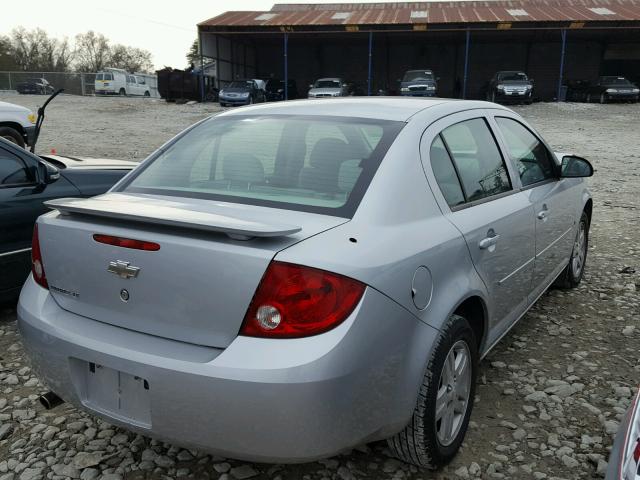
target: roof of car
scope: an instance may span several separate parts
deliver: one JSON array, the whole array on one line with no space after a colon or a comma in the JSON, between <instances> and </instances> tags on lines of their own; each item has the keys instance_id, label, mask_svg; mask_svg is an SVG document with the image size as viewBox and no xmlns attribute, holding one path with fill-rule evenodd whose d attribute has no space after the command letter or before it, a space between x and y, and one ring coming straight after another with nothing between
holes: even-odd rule
<instances>
[{"instance_id":1,"label":"roof of car","mask_svg":"<svg viewBox=\"0 0 640 480\"><path fill-rule=\"evenodd\" d=\"M429 98L385 97L376 96L372 97L347 97L326 99L296 100L291 101L259 104L226 111L219 116L250 115L309 115L352 117L399 121L406 121L415 114L425 109L444 104L455 104L461 110L468 108L486 108L489 104L485 102L457 100L453 99Z\"/></svg>"}]
</instances>

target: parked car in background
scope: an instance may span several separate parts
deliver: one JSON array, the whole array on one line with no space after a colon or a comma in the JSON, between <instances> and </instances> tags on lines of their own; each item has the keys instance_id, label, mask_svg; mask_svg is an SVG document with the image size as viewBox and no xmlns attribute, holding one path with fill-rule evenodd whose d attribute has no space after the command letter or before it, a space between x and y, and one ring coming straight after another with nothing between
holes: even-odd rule
<instances>
[{"instance_id":1,"label":"parked car in background","mask_svg":"<svg viewBox=\"0 0 640 480\"><path fill-rule=\"evenodd\" d=\"M16 91L20 94L40 94L44 95L53 93L54 88L46 79L42 78L30 78L25 81L21 82L16 85Z\"/></svg>"},{"instance_id":2,"label":"parked car in background","mask_svg":"<svg viewBox=\"0 0 640 480\"><path fill-rule=\"evenodd\" d=\"M267 101L280 101L285 99L285 95L284 80L271 78L266 81L266 97ZM298 95L296 82L292 79L288 79L287 84L287 93L288 99L297 99Z\"/></svg>"},{"instance_id":3,"label":"parked car in background","mask_svg":"<svg viewBox=\"0 0 640 480\"><path fill-rule=\"evenodd\" d=\"M20 289L28 275L31 267L31 240L33 228L36 218L48 210L44 205L44 201L62 197L86 197L103 193L138 164L126 161L68 157L56 155L37 156L7 141L0 139L0 223L3 233L0 238L0 302L16 299Z\"/></svg>"},{"instance_id":4,"label":"parked car in background","mask_svg":"<svg viewBox=\"0 0 640 480\"><path fill-rule=\"evenodd\" d=\"M219 102L221 106L230 106L249 105L249 104L265 102L266 99L264 90L260 88L254 79L244 79L240 80L236 80L224 87L219 92Z\"/></svg>"},{"instance_id":5,"label":"parked car in background","mask_svg":"<svg viewBox=\"0 0 640 480\"><path fill-rule=\"evenodd\" d=\"M392 454L421 467L437 467L451 460L463 441L474 402L479 359L485 356L552 283L574 288L581 282L586 260L592 203L584 178L594 172L588 161L571 155L556 156L530 125L509 109L487 102L367 97L273 103L215 115L171 140L106 194L90 199L61 199L48 202L53 211L39 218L33 239L33 271L19 298L18 323L25 349L40 380L62 398L112 423L165 441L221 455L263 462L299 462L329 456L360 444L388 437Z\"/></svg>"},{"instance_id":6,"label":"parked car in background","mask_svg":"<svg viewBox=\"0 0 640 480\"><path fill-rule=\"evenodd\" d=\"M605 480L636 480L640 479L640 391L638 391L634 398L621 423L611 451L606 473Z\"/></svg>"},{"instance_id":7,"label":"parked car in background","mask_svg":"<svg viewBox=\"0 0 640 480\"><path fill-rule=\"evenodd\" d=\"M428 69L423 69L419 70L410 70L405 73L400 81L400 96L407 96L430 97L437 96L437 80L433 73L433 71Z\"/></svg>"},{"instance_id":8,"label":"parked car in background","mask_svg":"<svg viewBox=\"0 0 640 480\"><path fill-rule=\"evenodd\" d=\"M500 103L520 103L531 104L533 101L533 80L529 78L523 71L498 71L489 82L486 95L488 101Z\"/></svg>"},{"instance_id":9,"label":"parked car in background","mask_svg":"<svg viewBox=\"0 0 640 480\"><path fill-rule=\"evenodd\" d=\"M309 85L308 98L317 98L340 97L353 95L353 91L350 86L344 79L335 77L337 78L321 78L315 81L313 84Z\"/></svg>"},{"instance_id":10,"label":"parked car in background","mask_svg":"<svg viewBox=\"0 0 640 480\"><path fill-rule=\"evenodd\" d=\"M122 69L108 68L96 74L94 87L96 95L109 95L132 96L150 96L150 88L147 84L144 76L131 74Z\"/></svg>"},{"instance_id":11,"label":"parked car in background","mask_svg":"<svg viewBox=\"0 0 640 480\"><path fill-rule=\"evenodd\" d=\"M586 91L585 102L593 102L606 103L618 101L638 102L640 94L640 90L637 85L632 83L624 77L620 76L604 76L599 78L597 82L593 85L589 85L585 87Z\"/></svg>"},{"instance_id":12,"label":"parked car in background","mask_svg":"<svg viewBox=\"0 0 640 480\"><path fill-rule=\"evenodd\" d=\"M0 102L0 138L18 145L23 148L32 144L35 134L36 115L30 110L21 106L5 102Z\"/></svg>"}]
</instances>

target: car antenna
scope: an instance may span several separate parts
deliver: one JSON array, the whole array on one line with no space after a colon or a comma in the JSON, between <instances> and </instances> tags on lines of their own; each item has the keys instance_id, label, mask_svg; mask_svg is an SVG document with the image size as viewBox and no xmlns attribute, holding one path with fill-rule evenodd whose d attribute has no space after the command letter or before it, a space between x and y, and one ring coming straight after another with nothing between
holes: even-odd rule
<instances>
[{"instance_id":1,"label":"car antenna","mask_svg":"<svg viewBox=\"0 0 640 480\"><path fill-rule=\"evenodd\" d=\"M39 137L41 127L45 117L45 110L47 106L56 96L64 91L64 89L59 89L52 94L45 102L42 106L38 108L37 114L38 114L35 127L35 132L33 141L31 143L31 147L30 149L31 153L35 153L35 146Z\"/></svg>"}]
</instances>

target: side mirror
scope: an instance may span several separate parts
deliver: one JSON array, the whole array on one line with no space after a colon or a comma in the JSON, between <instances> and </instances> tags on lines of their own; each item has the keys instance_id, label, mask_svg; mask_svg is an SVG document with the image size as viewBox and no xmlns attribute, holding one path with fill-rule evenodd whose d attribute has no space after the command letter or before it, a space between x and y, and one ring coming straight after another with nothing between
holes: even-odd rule
<instances>
[{"instance_id":1,"label":"side mirror","mask_svg":"<svg viewBox=\"0 0 640 480\"><path fill-rule=\"evenodd\" d=\"M60 173L58 169L54 166L46 162L42 161L39 166L40 174L40 183L44 185L50 184L56 182L60 177Z\"/></svg>"},{"instance_id":2,"label":"side mirror","mask_svg":"<svg viewBox=\"0 0 640 480\"><path fill-rule=\"evenodd\" d=\"M310 84L309 87L309 89L313 89L314 88L313 84Z\"/></svg>"},{"instance_id":3,"label":"side mirror","mask_svg":"<svg viewBox=\"0 0 640 480\"><path fill-rule=\"evenodd\" d=\"M347 88L349 85L347 83L343 83L342 86L343 88Z\"/></svg>"},{"instance_id":4,"label":"side mirror","mask_svg":"<svg viewBox=\"0 0 640 480\"><path fill-rule=\"evenodd\" d=\"M585 159L577 156L567 155L562 158L561 167L561 178L572 178L589 177L593 175L594 171L593 166Z\"/></svg>"}]
</instances>

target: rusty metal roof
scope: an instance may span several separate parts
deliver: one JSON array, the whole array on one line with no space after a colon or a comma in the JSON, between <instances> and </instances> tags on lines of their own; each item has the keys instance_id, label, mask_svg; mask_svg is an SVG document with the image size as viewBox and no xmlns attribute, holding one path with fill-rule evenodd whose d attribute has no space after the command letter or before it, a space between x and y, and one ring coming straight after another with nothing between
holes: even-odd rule
<instances>
[{"instance_id":1,"label":"rusty metal roof","mask_svg":"<svg viewBox=\"0 0 640 480\"><path fill-rule=\"evenodd\" d=\"M362 3L327 4L275 4L270 11L229 11L199 24L200 27L252 27L307 26L311 27L349 25L390 25L433 24L545 22L595 22L640 21L640 0L491 0L454 2L450 1L426 2Z\"/></svg>"}]
</instances>

